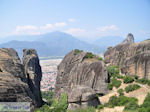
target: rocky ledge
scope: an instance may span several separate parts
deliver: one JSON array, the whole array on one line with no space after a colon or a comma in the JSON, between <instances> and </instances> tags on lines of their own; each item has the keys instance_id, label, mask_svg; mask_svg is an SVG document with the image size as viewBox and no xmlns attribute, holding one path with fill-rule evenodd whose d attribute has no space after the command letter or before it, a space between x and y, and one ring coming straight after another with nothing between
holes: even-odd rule
<instances>
[{"instance_id":1,"label":"rocky ledge","mask_svg":"<svg viewBox=\"0 0 150 112\"><path fill-rule=\"evenodd\" d=\"M58 67L58 72L56 80L55 89L55 94L54 92L55 97L59 97L63 92L66 92L67 93L69 97L68 101L70 106L68 107L76 108L74 107L78 108L83 106L82 104L83 101L85 105L84 106L84 107L89 106L94 99L94 106L98 106L96 105L99 104L98 100L95 99L96 94L102 94L100 95L107 93L108 76L107 72L106 67L103 61L99 60L98 59L96 56L90 53L85 52L78 50L74 50L72 51L66 55ZM84 95L91 96L93 97L88 97L87 100L84 101L83 95L84 97ZM72 100L75 99L75 100L73 103ZM71 95L71 99L70 97Z\"/></svg>"},{"instance_id":2,"label":"rocky ledge","mask_svg":"<svg viewBox=\"0 0 150 112\"><path fill-rule=\"evenodd\" d=\"M138 43L134 43L134 38L132 34L128 34L127 38L120 44L114 47L109 47L107 51L106 51L104 55L105 61L107 65L116 65L120 68L120 72L123 74L130 75L136 75L140 77L141 78L145 78L150 79L150 40L146 40L142 42Z\"/></svg>"}]
</instances>

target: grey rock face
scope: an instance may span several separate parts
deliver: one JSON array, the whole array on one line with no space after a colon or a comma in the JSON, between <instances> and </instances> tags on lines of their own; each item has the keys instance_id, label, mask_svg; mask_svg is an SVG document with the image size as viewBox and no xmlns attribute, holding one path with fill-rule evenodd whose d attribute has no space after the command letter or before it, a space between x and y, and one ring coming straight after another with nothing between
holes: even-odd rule
<instances>
[{"instance_id":1,"label":"grey rock face","mask_svg":"<svg viewBox=\"0 0 150 112\"><path fill-rule=\"evenodd\" d=\"M134 43L134 38L133 34L129 33L126 38L122 43L122 44L133 43Z\"/></svg>"},{"instance_id":2,"label":"grey rock face","mask_svg":"<svg viewBox=\"0 0 150 112\"><path fill-rule=\"evenodd\" d=\"M15 50L10 48L1 48L0 51L0 70L1 68L0 77L0 102L31 102L31 105L34 105L34 97L32 93L29 88L28 84L26 83L27 81L24 74L23 65L22 65L20 60Z\"/></svg>"},{"instance_id":3,"label":"grey rock face","mask_svg":"<svg viewBox=\"0 0 150 112\"><path fill-rule=\"evenodd\" d=\"M20 78L21 80L25 80L24 70L23 69L23 65L22 65L19 57L17 53L14 49L10 48L1 48L0 51L0 68L3 72L7 72L13 74L16 78Z\"/></svg>"},{"instance_id":4,"label":"grey rock face","mask_svg":"<svg viewBox=\"0 0 150 112\"><path fill-rule=\"evenodd\" d=\"M40 64L39 63L39 59L37 54L35 50L33 49L24 49L23 52L23 62L26 78L27 76L28 84L32 92L35 97L35 101L37 105L37 107L40 107L42 104L42 99L40 89L40 82L42 77L42 73Z\"/></svg>"},{"instance_id":5,"label":"grey rock face","mask_svg":"<svg viewBox=\"0 0 150 112\"><path fill-rule=\"evenodd\" d=\"M107 50L104 54L105 61L107 65L116 65L120 67L120 72L124 74L131 75L136 75L140 77L141 78L145 78L143 77L150 79L150 69L149 71L150 66L149 62L150 60L149 55L150 57L150 40L145 40L145 41L138 43L132 43L120 44L112 48Z\"/></svg>"},{"instance_id":6,"label":"grey rock face","mask_svg":"<svg viewBox=\"0 0 150 112\"><path fill-rule=\"evenodd\" d=\"M104 62L97 59L95 58L97 57L91 58L85 58L85 57L87 53L85 52L81 52L77 54L75 54L75 51L72 51L64 57L64 58L58 67L58 72L56 80L55 89L55 94L54 92L55 97L59 97L61 93L66 92L66 93L70 93L70 92L74 86L78 85L78 87L80 86L84 86L88 88L91 88L95 95L96 93L101 94L105 94L107 91L108 76L106 68ZM74 99L78 101L74 95L72 98L73 101ZM76 103L72 105L77 105L77 103ZM80 88L78 88L82 90L79 91L82 91L83 90ZM71 102L71 99L68 100ZM87 103L87 101L83 102L86 103ZM85 89L85 88L83 89L84 91ZM78 91L76 90L75 90L76 92ZM88 94L87 92L86 94ZM78 96L80 96L79 94ZM90 98L90 95L89 96ZM86 97L85 98L86 100Z\"/></svg>"},{"instance_id":7,"label":"grey rock face","mask_svg":"<svg viewBox=\"0 0 150 112\"><path fill-rule=\"evenodd\" d=\"M100 103L96 95L95 91L91 88L86 86L76 85L77 86L73 86L73 87L70 91L69 93L68 91L68 100L69 106L68 104L68 109L72 109L75 110L79 108L87 108L88 106L92 106L96 107L99 103L100 105Z\"/></svg>"}]
</instances>

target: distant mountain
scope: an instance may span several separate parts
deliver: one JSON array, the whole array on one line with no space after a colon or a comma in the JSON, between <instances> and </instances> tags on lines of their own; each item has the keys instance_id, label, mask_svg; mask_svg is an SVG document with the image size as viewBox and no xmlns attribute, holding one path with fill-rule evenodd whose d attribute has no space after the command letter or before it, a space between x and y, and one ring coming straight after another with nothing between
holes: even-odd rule
<instances>
[{"instance_id":1,"label":"distant mountain","mask_svg":"<svg viewBox=\"0 0 150 112\"><path fill-rule=\"evenodd\" d=\"M71 35L65 33L59 32L54 32L52 33L46 34L34 36L34 38L37 38L33 41L10 41L6 43L2 44L0 44L0 48L3 47L12 48L16 49L20 56L22 55L22 50L25 48L32 48L36 49L40 57L49 56L63 56L69 52L74 49L81 49L83 50L92 52L100 54L104 51L103 47L99 47L95 45L89 44L85 42L81 41L77 39ZM33 38L30 36L25 36L28 38ZM21 36L20 37L21 39Z\"/></svg>"},{"instance_id":2,"label":"distant mountain","mask_svg":"<svg viewBox=\"0 0 150 112\"><path fill-rule=\"evenodd\" d=\"M104 36L106 37L102 37L94 41L93 44L98 45L100 47L105 47L106 48L110 46L114 46L120 43L124 40L124 38L119 36Z\"/></svg>"}]
</instances>

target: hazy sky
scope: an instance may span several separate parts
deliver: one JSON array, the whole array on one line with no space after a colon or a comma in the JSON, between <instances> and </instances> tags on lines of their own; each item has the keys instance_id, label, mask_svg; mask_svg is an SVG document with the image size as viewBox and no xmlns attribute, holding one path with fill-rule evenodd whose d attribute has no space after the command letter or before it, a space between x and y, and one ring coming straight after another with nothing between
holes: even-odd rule
<instances>
[{"instance_id":1,"label":"hazy sky","mask_svg":"<svg viewBox=\"0 0 150 112\"><path fill-rule=\"evenodd\" d=\"M80 37L94 38L104 36L120 36L125 37L129 32L133 33L136 38L150 38L150 0L0 0L0 37L5 37L9 35L32 35L51 32L54 31L61 31L66 32L75 36Z\"/></svg>"}]
</instances>

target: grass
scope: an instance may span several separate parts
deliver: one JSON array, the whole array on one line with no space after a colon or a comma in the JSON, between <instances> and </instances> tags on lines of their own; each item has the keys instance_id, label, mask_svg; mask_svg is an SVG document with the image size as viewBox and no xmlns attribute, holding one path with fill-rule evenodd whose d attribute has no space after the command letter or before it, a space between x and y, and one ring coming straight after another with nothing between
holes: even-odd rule
<instances>
[{"instance_id":1,"label":"grass","mask_svg":"<svg viewBox=\"0 0 150 112\"><path fill-rule=\"evenodd\" d=\"M130 92L138 89L141 88L138 84L131 84L133 85L128 85L125 89L126 93L129 93Z\"/></svg>"}]
</instances>

